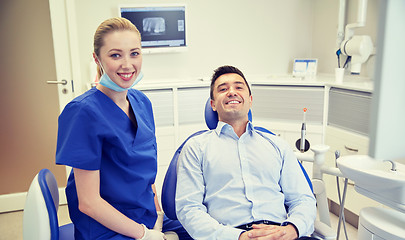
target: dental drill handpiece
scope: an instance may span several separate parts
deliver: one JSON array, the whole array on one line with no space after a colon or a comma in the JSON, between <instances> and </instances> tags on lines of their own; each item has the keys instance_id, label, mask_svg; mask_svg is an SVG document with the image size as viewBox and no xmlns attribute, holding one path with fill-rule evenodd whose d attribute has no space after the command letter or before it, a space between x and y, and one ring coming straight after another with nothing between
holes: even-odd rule
<instances>
[{"instance_id":1,"label":"dental drill handpiece","mask_svg":"<svg viewBox=\"0 0 405 240\"><path fill-rule=\"evenodd\" d=\"M304 111L303 120L301 131L301 135L300 148L300 152L305 152L305 143L306 127L306 114L307 108L304 108L303 111Z\"/></svg>"},{"instance_id":2,"label":"dental drill handpiece","mask_svg":"<svg viewBox=\"0 0 405 240\"><path fill-rule=\"evenodd\" d=\"M337 160L340 156L340 152L341 151L337 150L335 152L335 167L339 167L337 165Z\"/></svg>"}]
</instances>

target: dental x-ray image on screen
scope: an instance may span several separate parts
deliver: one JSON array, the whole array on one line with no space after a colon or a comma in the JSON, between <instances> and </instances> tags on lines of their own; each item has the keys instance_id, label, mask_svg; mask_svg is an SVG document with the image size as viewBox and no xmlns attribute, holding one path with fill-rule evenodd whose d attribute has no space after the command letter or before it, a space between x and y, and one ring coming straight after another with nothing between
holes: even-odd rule
<instances>
[{"instance_id":1,"label":"dental x-ray image on screen","mask_svg":"<svg viewBox=\"0 0 405 240\"><path fill-rule=\"evenodd\" d=\"M132 22L139 30L141 32L142 40L141 44L144 52L165 52L176 51L187 47L186 38L186 24L185 5L178 5L174 6L170 5L153 5L149 6L129 5L119 7L120 16L126 18Z\"/></svg>"},{"instance_id":2,"label":"dental x-ray image on screen","mask_svg":"<svg viewBox=\"0 0 405 240\"><path fill-rule=\"evenodd\" d=\"M155 17L149 18L149 17L143 19L143 36L158 35L164 35L166 30L165 25L165 19L161 17Z\"/></svg>"}]
</instances>

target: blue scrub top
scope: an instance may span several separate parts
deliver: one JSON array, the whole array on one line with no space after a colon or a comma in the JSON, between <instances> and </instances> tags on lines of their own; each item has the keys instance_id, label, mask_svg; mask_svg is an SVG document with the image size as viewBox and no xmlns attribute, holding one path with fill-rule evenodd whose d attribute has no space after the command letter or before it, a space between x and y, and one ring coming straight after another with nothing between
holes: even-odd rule
<instances>
[{"instance_id":1,"label":"blue scrub top","mask_svg":"<svg viewBox=\"0 0 405 240\"><path fill-rule=\"evenodd\" d=\"M93 88L76 98L66 106L59 118L58 137L56 155L56 163L87 170L100 170L100 193L102 197L119 211L135 221L143 224L152 229L157 217L154 202L154 195L150 186L154 183L157 170L157 154L154 119L150 100L140 91L133 89L128 90L127 95L137 121L137 128L123 111L107 96L96 88ZM129 239L106 228L91 218L79 211L74 175L72 170L67 184L66 192L71 220L75 226L75 239Z\"/></svg>"}]
</instances>

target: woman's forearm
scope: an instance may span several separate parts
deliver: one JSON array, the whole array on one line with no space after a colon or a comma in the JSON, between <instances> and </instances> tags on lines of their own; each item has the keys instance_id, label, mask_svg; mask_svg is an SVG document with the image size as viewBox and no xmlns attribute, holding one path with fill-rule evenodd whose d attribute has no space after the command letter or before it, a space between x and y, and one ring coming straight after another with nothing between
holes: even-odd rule
<instances>
[{"instance_id":1,"label":"woman's forearm","mask_svg":"<svg viewBox=\"0 0 405 240\"><path fill-rule=\"evenodd\" d=\"M78 169L74 169L75 179L79 204L79 210L92 218L104 226L120 234L137 239L141 238L144 234L143 226L132 220L120 212L102 198L99 193L99 171L90 171Z\"/></svg>"},{"instance_id":2,"label":"woman's forearm","mask_svg":"<svg viewBox=\"0 0 405 240\"><path fill-rule=\"evenodd\" d=\"M152 190L154 193L154 200L155 206L157 211L162 211L161 207L160 206L157 193L156 189L155 184L152 184Z\"/></svg>"}]
</instances>

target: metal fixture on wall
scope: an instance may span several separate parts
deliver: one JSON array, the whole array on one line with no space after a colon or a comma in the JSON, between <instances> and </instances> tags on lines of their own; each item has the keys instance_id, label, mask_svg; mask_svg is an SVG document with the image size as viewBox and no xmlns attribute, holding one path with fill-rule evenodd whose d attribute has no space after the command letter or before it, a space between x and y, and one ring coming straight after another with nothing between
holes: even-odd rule
<instances>
[{"instance_id":1,"label":"metal fixture on wall","mask_svg":"<svg viewBox=\"0 0 405 240\"><path fill-rule=\"evenodd\" d=\"M373 52L374 47L370 36L366 35L355 35L354 30L365 26L368 0L358 0L357 22L349 24L347 24L345 28L344 39L343 38L341 30L344 19L345 14L344 13L346 5L346 0L340 0L339 21L337 43L340 47L341 52L351 58L351 68L350 70L352 74L360 74L362 64L365 63Z\"/></svg>"}]
</instances>

